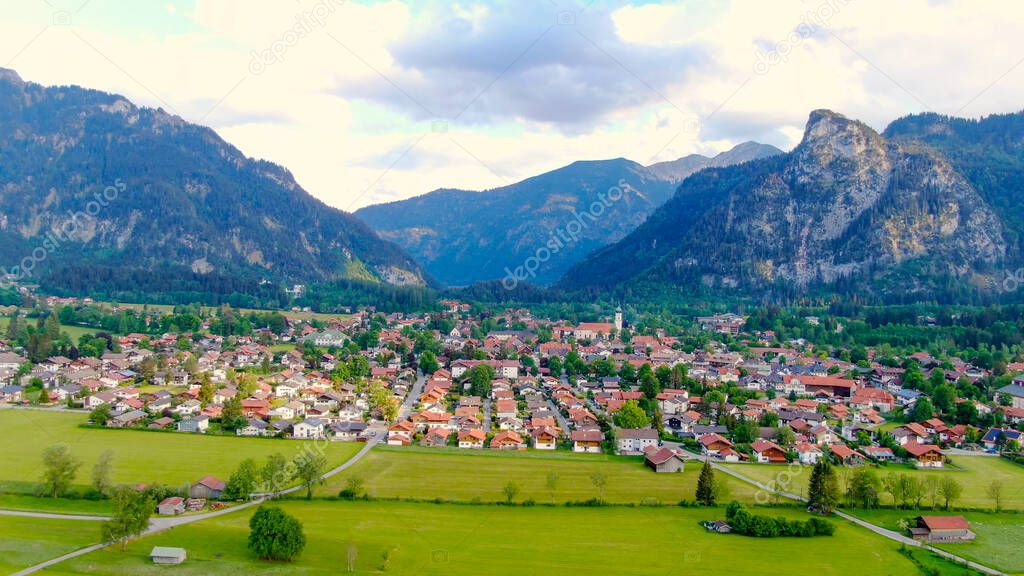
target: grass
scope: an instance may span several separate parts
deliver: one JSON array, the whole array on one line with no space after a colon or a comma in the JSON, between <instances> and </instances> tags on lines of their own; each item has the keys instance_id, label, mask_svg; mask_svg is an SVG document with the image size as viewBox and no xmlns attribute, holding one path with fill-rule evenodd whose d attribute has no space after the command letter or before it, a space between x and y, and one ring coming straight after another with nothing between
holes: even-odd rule
<instances>
[{"instance_id":1,"label":"grass","mask_svg":"<svg viewBox=\"0 0 1024 576\"><path fill-rule=\"evenodd\" d=\"M64 514L87 515L98 515L103 516L112 514L112 505L110 500L94 500L61 498L57 499L41 497L27 494L7 494L0 494L0 509L44 512Z\"/></svg>"},{"instance_id":2,"label":"grass","mask_svg":"<svg viewBox=\"0 0 1024 576\"><path fill-rule=\"evenodd\" d=\"M122 430L83 428L79 426L85 419L83 414L26 410L0 409L0 463L0 492L31 493L42 471L41 453L49 444L66 443L82 464L77 479L79 487L88 484L92 468L102 452L108 449L114 450L113 479L119 483L160 483L177 486L193 482L205 475L211 474L225 480L241 461L247 458L254 458L261 462L270 454L279 452L289 459L298 454L302 443L297 441ZM330 468L346 461L361 448L361 444L333 442L325 446Z\"/></svg>"},{"instance_id":3,"label":"grass","mask_svg":"<svg viewBox=\"0 0 1024 576\"><path fill-rule=\"evenodd\" d=\"M100 538L100 523L91 521L58 520L18 517L0 516L0 573L9 574L39 563L98 542Z\"/></svg>"},{"instance_id":4,"label":"grass","mask_svg":"<svg viewBox=\"0 0 1024 576\"><path fill-rule=\"evenodd\" d=\"M953 461L954 467L936 470L917 470L910 466L892 465L878 467L877 471L880 477L890 474L906 473L921 477L953 477L963 485L963 494L955 505L959 507L981 509L993 507L993 502L986 494L986 487L992 481L997 479L1002 481L1005 495L1004 508L1024 510L1024 489L1020 488L1024 480L1024 467L996 457L978 456L954 456ZM786 471L788 467L781 465L746 464L731 464L727 466L753 479L766 483L776 480L779 474ZM791 483L788 491L805 495L810 475L810 467L795 467ZM886 493L883 497L883 504L893 504Z\"/></svg>"},{"instance_id":5,"label":"grass","mask_svg":"<svg viewBox=\"0 0 1024 576\"><path fill-rule=\"evenodd\" d=\"M817 539L759 539L707 533L698 522L723 516L722 509L521 507L419 504L390 502L293 501L283 503L284 508L303 522L308 542L303 555L291 566L257 561L246 549L249 512L222 516L132 542L125 553L110 548L62 563L43 574L147 575L173 573L183 576L202 575L338 574L344 572L350 548L355 551L355 574L382 573L455 576L545 574L585 575L698 574L762 575L768 573L815 574L825 576L855 573L909 576L920 573L911 561L900 554L897 545L851 524L838 521L836 535ZM182 566L171 568L154 567L145 557L154 545L185 547L189 558ZM790 509L776 512L789 517L802 517L806 514ZM943 564L943 574L958 574L952 565Z\"/></svg>"},{"instance_id":6,"label":"grass","mask_svg":"<svg viewBox=\"0 0 1024 576\"><path fill-rule=\"evenodd\" d=\"M588 500L598 495L590 475L600 472L606 477L604 500L614 503L640 503L646 500L674 504L683 499L693 500L700 463L687 463L685 472L676 474L656 474L644 465L641 458L539 451L517 452L474 451L445 448L391 447L381 446L376 448L349 470L333 478L318 490L319 495L335 496L345 485L348 477L356 476L364 480L366 494L380 498L441 499L468 502L477 499L484 502L504 501L503 488L510 481L516 483L519 489L517 500L533 499L540 503ZM725 482L731 498L751 501L755 489L747 484L727 479L723 473L717 477ZM558 475L557 487L553 496L546 486L549 471Z\"/></svg>"},{"instance_id":7,"label":"grass","mask_svg":"<svg viewBox=\"0 0 1024 576\"><path fill-rule=\"evenodd\" d=\"M61 331L65 333L69 336L73 343L77 343L82 335L89 334L93 334L103 330L96 328L86 328L75 326L61 326ZM5 332L10 321L9 317L3 316L5 317L0 317L0 332ZM23 319L21 320L35 323L35 319Z\"/></svg>"},{"instance_id":8,"label":"grass","mask_svg":"<svg viewBox=\"0 0 1024 576\"><path fill-rule=\"evenodd\" d=\"M899 520L910 519L920 515L962 515L970 522L972 531L978 535L974 542L962 543L932 544L936 547L1009 573L1024 573L1024 551L1019 544L1024 538L1024 515L1017 513L957 512L932 511L920 512L901 510L884 509L880 510L856 510L855 515L871 522L899 532Z\"/></svg>"}]
</instances>

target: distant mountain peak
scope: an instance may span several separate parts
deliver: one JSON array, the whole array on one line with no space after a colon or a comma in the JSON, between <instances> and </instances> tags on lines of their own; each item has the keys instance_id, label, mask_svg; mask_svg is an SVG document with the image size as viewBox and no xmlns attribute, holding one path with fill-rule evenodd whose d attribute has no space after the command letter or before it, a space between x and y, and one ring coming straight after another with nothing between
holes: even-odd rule
<instances>
[{"instance_id":1,"label":"distant mountain peak","mask_svg":"<svg viewBox=\"0 0 1024 576\"><path fill-rule=\"evenodd\" d=\"M0 80L4 80L16 84L24 84L24 82L19 74L15 70L6 68L0 67Z\"/></svg>"},{"instance_id":2,"label":"distant mountain peak","mask_svg":"<svg viewBox=\"0 0 1024 576\"><path fill-rule=\"evenodd\" d=\"M712 157L696 154L687 155L676 160L657 163L647 167L648 171L657 177L667 180L679 182L695 172L708 167L723 167L783 153L783 151L773 146L752 141L746 141L735 146Z\"/></svg>"}]
</instances>

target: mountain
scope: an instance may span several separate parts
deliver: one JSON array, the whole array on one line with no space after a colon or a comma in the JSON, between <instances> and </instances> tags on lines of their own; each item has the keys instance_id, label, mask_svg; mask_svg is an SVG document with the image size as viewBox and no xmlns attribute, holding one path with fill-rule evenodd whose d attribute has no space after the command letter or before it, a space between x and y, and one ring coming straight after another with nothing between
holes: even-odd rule
<instances>
[{"instance_id":1,"label":"mountain","mask_svg":"<svg viewBox=\"0 0 1024 576\"><path fill-rule=\"evenodd\" d=\"M46 282L95 277L102 271L105 280L131 282L158 275L166 279L242 278L261 283L305 282L348 278L399 285L424 285L427 278L414 260L392 243L383 240L359 219L316 200L302 189L286 169L268 162L248 158L210 129L187 122L160 109L139 108L120 96L76 87L47 87L25 82L12 70L0 70L0 262L8 273Z\"/></svg>"},{"instance_id":2,"label":"mountain","mask_svg":"<svg viewBox=\"0 0 1024 576\"><path fill-rule=\"evenodd\" d=\"M434 278L447 285L464 285L483 280L509 279L510 273L530 282L544 284L557 280L569 267L595 249L624 237L669 197L680 181L694 172L710 165L726 165L781 153L776 147L748 142L712 158L696 155L647 167L623 158L599 161L581 161L511 185L483 192L443 189L406 200L367 207L355 212L383 237L397 243L414 256Z\"/></svg>"},{"instance_id":3,"label":"mountain","mask_svg":"<svg viewBox=\"0 0 1024 576\"><path fill-rule=\"evenodd\" d=\"M567 289L623 287L650 284L798 296L821 286L870 291L883 296L922 298L971 286L981 287L1001 267L1015 258L1011 231L998 204L991 203L940 151L911 139L886 138L864 124L827 110L812 111L802 141L792 152L731 167L702 170L684 181L670 201L653 213L645 223L621 241L599 250L572 268L558 284Z\"/></svg>"}]
</instances>

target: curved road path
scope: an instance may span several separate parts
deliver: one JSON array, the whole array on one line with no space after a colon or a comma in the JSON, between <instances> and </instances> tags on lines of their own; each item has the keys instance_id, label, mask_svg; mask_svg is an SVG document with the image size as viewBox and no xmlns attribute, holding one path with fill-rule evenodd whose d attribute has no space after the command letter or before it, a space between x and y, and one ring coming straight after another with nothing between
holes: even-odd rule
<instances>
[{"instance_id":1,"label":"curved road path","mask_svg":"<svg viewBox=\"0 0 1024 576\"><path fill-rule=\"evenodd\" d=\"M149 528L138 537L150 535L180 526L240 511L260 504L271 498L294 493L305 488L300 485L272 493L254 494L251 501L224 509L200 514L157 518L151 520ZM11 576L24 576L73 558L99 550L114 543L108 542L86 547L30 567L16 573ZM344 463L326 472L321 476L321 480L331 477L353 466L377 445L386 439L387 434L385 429L365 444L362 449ZM399 410L398 420L405 419L413 410L417 404L425 383L425 376L420 374ZM9 511L0 511L4 515L15 516L102 521L108 518L96 516L75 516L29 512Z\"/></svg>"}]
</instances>

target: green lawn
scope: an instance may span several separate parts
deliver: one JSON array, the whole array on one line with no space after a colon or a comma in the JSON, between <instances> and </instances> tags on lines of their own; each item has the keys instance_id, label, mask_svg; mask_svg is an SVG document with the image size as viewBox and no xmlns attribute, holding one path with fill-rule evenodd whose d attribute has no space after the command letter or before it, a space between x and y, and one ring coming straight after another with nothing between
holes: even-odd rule
<instances>
[{"instance_id":1,"label":"green lawn","mask_svg":"<svg viewBox=\"0 0 1024 576\"><path fill-rule=\"evenodd\" d=\"M1004 508L1020 510L1024 509L1024 489L1019 488L1024 482L1024 467L996 457L976 456L955 456L953 460L953 466L938 470L917 470L910 466L898 465L881 466L876 469L880 477L888 474L907 473L922 476L955 477L964 487L963 493L956 505L965 508L993 508L993 501L986 496L986 487L992 480L999 479L1003 482L1005 497ZM784 465L742 464L729 464L728 467L761 482L766 483L776 480L784 480L785 476L779 477L790 468ZM798 468L794 465L789 491L805 495L810 475L810 467ZM883 504L892 504L887 493L883 498ZM840 468L841 479L846 469Z\"/></svg>"},{"instance_id":2,"label":"green lawn","mask_svg":"<svg viewBox=\"0 0 1024 576\"><path fill-rule=\"evenodd\" d=\"M85 334L93 334L102 330L95 328L85 328L74 326L61 326L61 331L65 333L69 336L73 343L77 343L80 337ZM0 317L0 331L5 331L10 321L9 317L3 316L5 317ZM34 319L29 320L34 322Z\"/></svg>"},{"instance_id":3,"label":"green lawn","mask_svg":"<svg viewBox=\"0 0 1024 576\"><path fill-rule=\"evenodd\" d=\"M308 542L304 553L293 566L255 561L246 548L248 512L223 516L136 541L124 553L111 548L65 562L44 574L148 575L152 574L207 575L344 574L350 548L354 548L356 574L382 573L387 550L386 573L455 576L546 574L576 575L719 574L760 576L773 573L829 575L866 574L910 576L919 574L915 566L897 551L898 545L840 520L835 536L815 539L753 539L740 536L710 534L698 522L723 516L722 509L516 507L387 502L291 501L282 505L303 522ZM154 545L186 547L189 559L181 566L171 568L151 566L146 556ZM941 574L959 574L955 567L943 563ZM793 518L805 515L793 509L776 512Z\"/></svg>"},{"instance_id":4,"label":"green lawn","mask_svg":"<svg viewBox=\"0 0 1024 576\"><path fill-rule=\"evenodd\" d=\"M1024 549L1019 545L1024 539L1024 515L1017 513L954 512L930 511L922 513L889 509L884 510L858 510L854 512L856 516L890 529L899 531L899 522L902 518L910 521L920 515L947 515L952 514L963 515L969 522L977 537L973 542L952 544L938 544L934 546L1009 573L1024 573Z\"/></svg>"},{"instance_id":5,"label":"green lawn","mask_svg":"<svg viewBox=\"0 0 1024 576\"><path fill-rule=\"evenodd\" d=\"M0 516L0 573L8 574L98 542L100 538L100 523L91 521L56 520L18 517Z\"/></svg>"},{"instance_id":6,"label":"green lawn","mask_svg":"<svg viewBox=\"0 0 1024 576\"><path fill-rule=\"evenodd\" d=\"M685 472L676 474L657 474L645 466L641 458L540 451L504 452L450 448L381 447L375 449L349 470L332 479L318 490L320 495L335 496L344 486L348 477L357 476L363 479L366 493L377 498L406 498L493 502L504 500L503 488L510 481L515 482L520 490L516 500L532 499L543 503L587 500L598 496L591 475L600 471L607 478L604 500L616 503L641 503L648 499L673 505L683 499L693 500L700 463L687 463ZM730 498L751 501L754 489L747 484L729 480L722 474L718 474L728 487ZM557 487L553 496L546 486L549 471L558 474Z\"/></svg>"},{"instance_id":7,"label":"green lawn","mask_svg":"<svg viewBox=\"0 0 1024 576\"><path fill-rule=\"evenodd\" d=\"M261 462L270 454L279 452L288 458L296 457L302 446L300 441L210 436L160 432L83 428L77 426L86 419L83 414L8 409L0 411L0 463L0 492L31 493L41 473L41 453L49 444L66 443L83 464L78 473L77 483L81 486L88 484L93 466L102 452L107 449L114 450L113 479L120 483L160 483L176 486L192 482L205 475L211 474L225 480L243 459L256 458ZM361 448L362 444L333 442L326 445L326 453L331 467L344 462Z\"/></svg>"},{"instance_id":8,"label":"green lawn","mask_svg":"<svg viewBox=\"0 0 1024 576\"><path fill-rule=\"evenodd\" d=\"M21 494L1 493L0 498L0 509L9 510L20 510L81 515L94 515L103 516L111 514L112 506L110 500L95 500L60 498L58 499L41 497L27 494Z\"/></svg>"}]
</instances>

